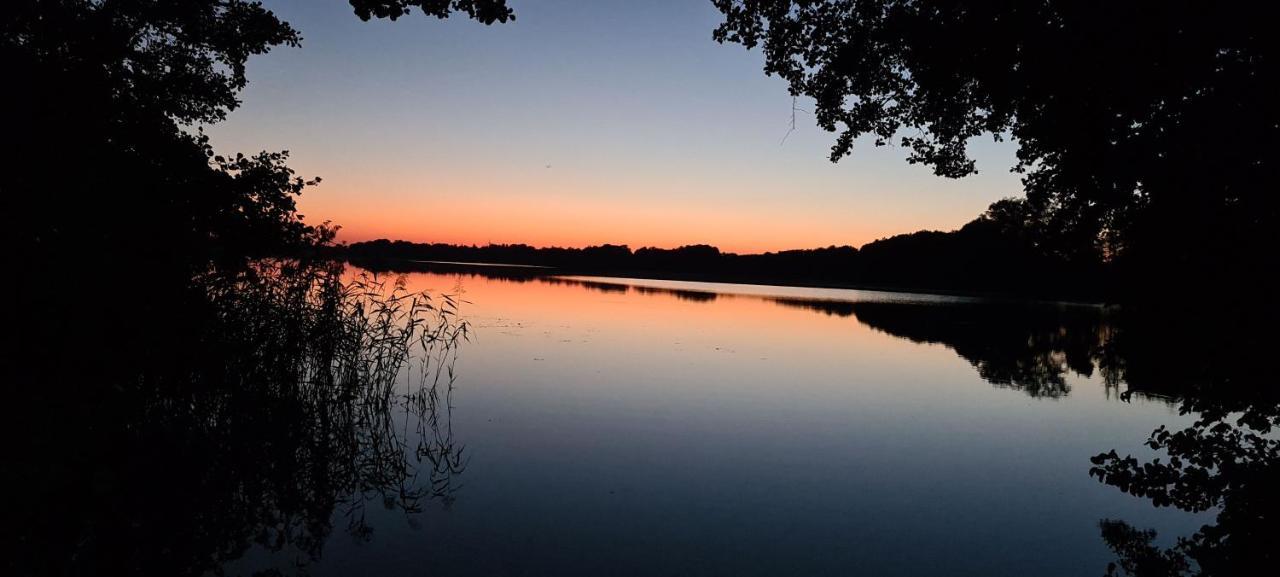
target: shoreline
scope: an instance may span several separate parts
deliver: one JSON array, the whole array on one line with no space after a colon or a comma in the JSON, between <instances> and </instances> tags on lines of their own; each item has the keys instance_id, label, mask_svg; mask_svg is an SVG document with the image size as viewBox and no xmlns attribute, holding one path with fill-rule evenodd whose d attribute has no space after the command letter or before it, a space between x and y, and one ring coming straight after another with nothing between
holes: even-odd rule
<instances>
[{"instance_id":1,"label":"shoreline","mask_svg":"<svg viewBox=\"0 0 1280 577\"><path fill-rule=\"evenodd\" d=\"M640 280L698 282L768 287L855 290L1000 300L1061 304L1076 306L1108 307L1117 305L1106 301L1064 297L1050 297L998 291L982 291L894 285L879 285L872 283L852 283L806 279L788 279L765 276L747 276L617 269L607 270L577 269L505 263L487 263L388 258L367 259L344 256L343 261L362 268L392 272L468 272L481 275L517 277L587 277Z\"/></svg>"}]
</instances>

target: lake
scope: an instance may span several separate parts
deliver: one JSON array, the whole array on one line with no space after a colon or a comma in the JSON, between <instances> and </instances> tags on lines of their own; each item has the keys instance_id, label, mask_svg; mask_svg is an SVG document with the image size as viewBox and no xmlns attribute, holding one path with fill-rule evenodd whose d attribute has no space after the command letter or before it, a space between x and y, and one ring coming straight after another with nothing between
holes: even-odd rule
<instances>
[{"instance_id":1,"label":"lake","mask_svg":"<svg viewBox=\"0 0 1280 577\"><path fill-rule=\"evenodd\" d=\"M339 507L321 557L307 564L312 574L553 575L1098 575L1115 556L1099 536L1100 519L1120 519L1158 532L1157 544L1167 547L1212 519L1211 513L1192 514L1123 493L1089 476L1090 457L1109 450L1150 457L1142 443L1158 425L1180 428L1194 421L1157 394L1131 393L1123 365L1107 357L1111 313L1101 307L880 292L629 279L418 272L404 276L408 289L454 294L473 333L458 351L444 427L464 456L417 513L370 498L358 512ZM227 570L290 566L298 556L288 548L268 555L258 547ZM365 528L343 532L357 515Z\"/></svg>"}]
</instances>

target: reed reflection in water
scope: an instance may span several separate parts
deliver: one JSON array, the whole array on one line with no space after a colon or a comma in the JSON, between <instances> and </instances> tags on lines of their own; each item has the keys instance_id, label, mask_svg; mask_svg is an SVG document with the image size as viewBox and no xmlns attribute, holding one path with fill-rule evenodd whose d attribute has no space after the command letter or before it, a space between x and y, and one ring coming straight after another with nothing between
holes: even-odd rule
<instances>
[{"instance_id":1,"label":"reed reflection in water","mask_svg":"<svg viewBox=\"0 0 1280 577\"><path fill-rule=\"evenodd\" d=\"M20 425L38 433L18 448L12 471L28 496L9 508L9 540L24 552L6 559L10 575L69 574L194 575L206 573L302 572L319 559L336 525L358 540L369 540L377 529L368 519L369 504L414 515L433 502L451 503L466 462L462 444L455 439L451 414L456 352L470 334L452 296L413 293L391 278L346 273L340 264L275 261L233 275L219 274L200 279L204 294L180 307L170 302L157 316L136 315L139 332L117 326L118 340L82 342L86 360L69 365L70 372L10 371L8 376L28 379Z\"/></svg>"}]
</instances>

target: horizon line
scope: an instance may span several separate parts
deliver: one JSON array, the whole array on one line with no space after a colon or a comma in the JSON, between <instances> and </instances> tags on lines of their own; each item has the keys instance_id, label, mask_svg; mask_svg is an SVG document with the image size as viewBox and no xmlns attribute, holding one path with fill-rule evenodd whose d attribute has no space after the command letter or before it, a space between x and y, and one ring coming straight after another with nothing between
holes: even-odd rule
<instances>
[{"instance_id":1,"label":"horizon line","mask_svg":"<svg viewBox=\"0 0 1280 577\"><path fill-rule=\"evenodd\" d=\"M417 245L438 245L469 248L506 247L526 247L536 250L583 250L591 248L617 247L626 248L633 253L644 249L671 251L687 248L710 247L725 255L749 256L753 255L776 254L786 252L824 250L849 248L860 251L868 245L895 237L923 233L951 233L959 230L946 231L938 230L922 229L917 231L892 235L875 239L858 246L850 244L818 246L809 248L793 248L761 251L757 252L739 252L720 249L717 245L706 243L683 244L673 247L663 247L652 245L644 245L633 247L627 243L603 243L574 246L551 245L539 246L522 242L514 243L505 243L489 241L483 244L475 243L455 243L439 241L415 241L382 237L358 241L341 241L340 246L351 246L357 244L385 241L391 243L405 243Z\"/></svg>"}]
</instances>

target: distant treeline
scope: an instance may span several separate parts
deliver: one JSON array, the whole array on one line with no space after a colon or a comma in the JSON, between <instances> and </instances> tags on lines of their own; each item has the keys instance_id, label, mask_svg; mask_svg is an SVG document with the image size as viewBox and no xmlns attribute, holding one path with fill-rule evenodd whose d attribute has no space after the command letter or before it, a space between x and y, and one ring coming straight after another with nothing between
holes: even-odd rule
<instances>
[{"instance_id":1,"label":"distant treeline","mask_svg":"<svg viewBox=\"0 0 1280 577\"><path fill-rule=\"evenodd\" d=\"M1101 263L1082 263L1051 253L1003 223L990 212L952 232L923 231L877 240L859 248L845 246L751 254L728 253L708 245L691 245L674 249L640 248L608 244L583 248L538 248L522 244L492 244L484 246L415 243L382 239L348 245L346 255L350 260L386 269L409 265L409 261L479 262L553 267L556 274L596 274L658 278L853 287L919 289L948 292L1006 294L1090 300L1100 300L1106 297Z\"/></svg>"}]
</instances>

